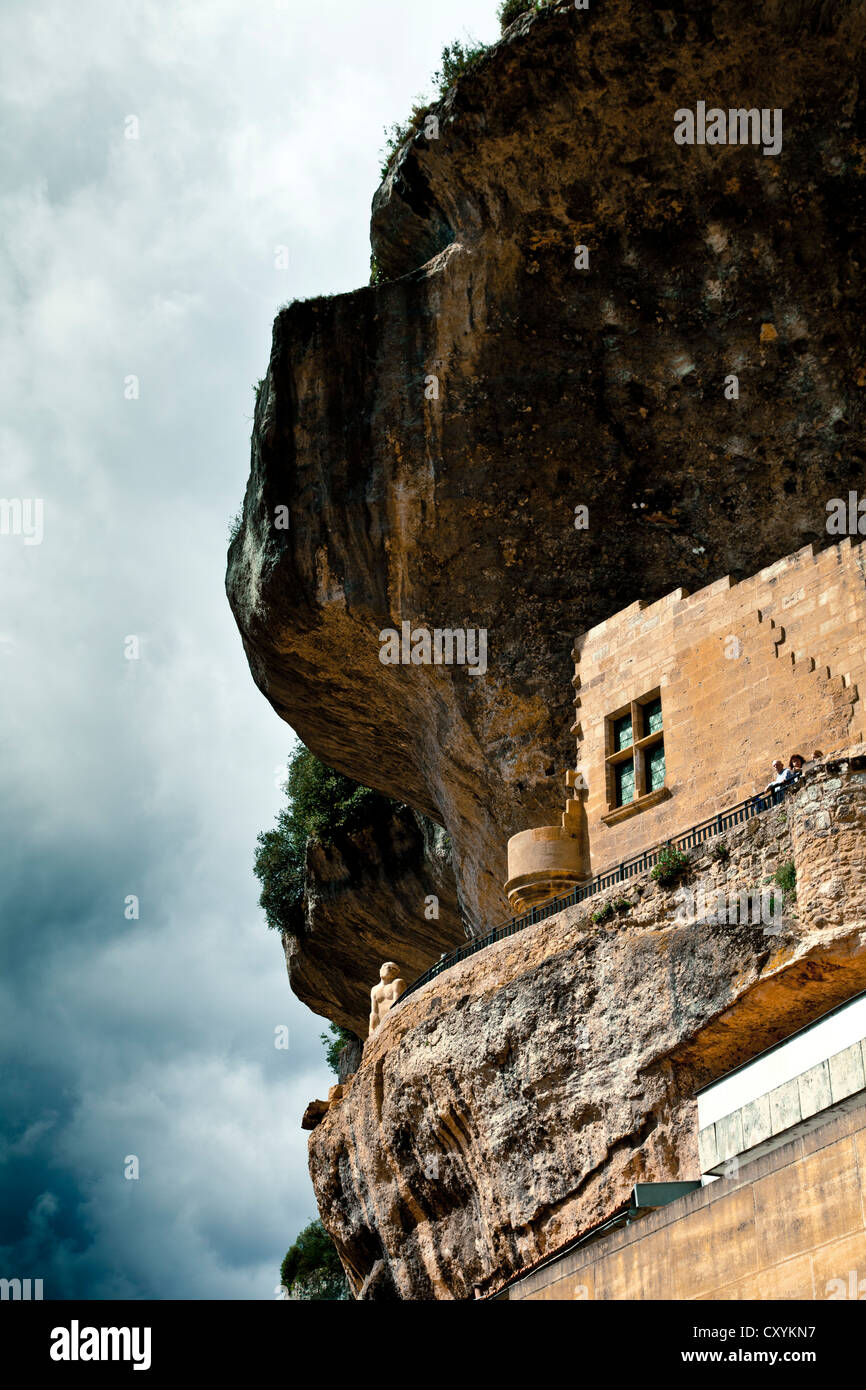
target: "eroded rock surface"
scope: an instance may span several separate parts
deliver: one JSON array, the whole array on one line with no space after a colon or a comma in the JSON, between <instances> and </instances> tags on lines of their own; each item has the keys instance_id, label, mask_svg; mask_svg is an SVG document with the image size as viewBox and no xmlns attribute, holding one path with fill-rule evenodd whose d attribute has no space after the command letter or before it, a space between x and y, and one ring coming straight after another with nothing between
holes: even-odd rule
<instances>
[{"instance_id":1,"label":"eroded rock surface","mask_svg":"<svg viewBox=\"0 0 866 1390\"><path fill-rule=\"evenodd\" d=\"M596 1225L627 1202L634 1182L698 1178L696 1090L866 986L866 772L833 776L824 771L790 794L784 804L727 833L695 858L687 883L732 892L770 883L781 864L795 863L797 902L787 905L780 935L766 935L763 926L676 921L680 898L644 877L480 951L395 1006L365 1047L361 1067L310 1139L310 1165L319 1207L359 1297L461 1299L488 1292L510 1274ZM606 901L625 897L630 906L599 925L590 920ZM716 855L718 843L729 848L727 861Z\"/></svg>"},{"instance_id":2,"label":"eroded rock surface","mask_svg":"<svg viewBox=\"0 0 866 1390\"><path fill-rule=\"evenodd\" d=\"M395 959L411 982L442 954L466 940L460 917L450 847L442 829L406 807L401 807L361 832L336 831L328 846L311 840L307 852L304 909L295 935L285 931L282 936L291 987L294 993L315 1012L344 1026L363 1040L367 1036L371 988L378 980L382 962Z\"/></svg>"},{"instance_id":3,"label":"eroded rock surface","mask_svg":"<svg viewBox=\"0 0 866 1390\"><path fill-rule=\"evenodd\" d=\"M865 317L862 311L865 147L862 5L682 1L661 11L638 0L610 0L583 13L567 5L522 19L438 105L439 139L416 136L401 149L374 203L373 246L388 283L290 306L276 317L270 363L257 405L243 526L230 551L227 587L255 679L274 707L325 762L443 823L453 838L461 909L477 930L507 914L505 843L514 832L559 820L562 770L573 762L570 653L575 635L635 600L751 573L808 542L826 543L826 500L864 486ZM674 112L701 99L727 107L782 108L785 139L778 159L752 146L680 147L673 142ZM408 619L417 628L486 628L489 669L381 665L379 633ZM724 398L727 374L739 375L740 400ZM574 269L575 245L589 247L589 270ZM589 507L589 529L574 529L576 505ZM290 530L273 527L278 506L289 506Z\"/></svg>"}]
</instances>

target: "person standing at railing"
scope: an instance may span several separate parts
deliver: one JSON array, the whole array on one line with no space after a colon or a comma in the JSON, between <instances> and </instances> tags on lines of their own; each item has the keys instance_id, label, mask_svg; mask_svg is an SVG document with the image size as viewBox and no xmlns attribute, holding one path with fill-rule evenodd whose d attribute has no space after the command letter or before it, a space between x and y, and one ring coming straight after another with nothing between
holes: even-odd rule
<instances>
[{"instance_id":1,"label":"person standing at railing","mask_svg":"<svg viewBox=\"0 0 866 1390\"><path fill-rule=\"evenodd\" d=\"M442 952L436 964L427 972L430 978L434 978L444 967L445 963L448 959L448 952Z\"/></svg>"},{"instance_id":2,"label":"person standing at railing","mask_svg":"<svg viewBox=\"0 0 866 1390\"><path fill-rule=\"evenodd\" d=\"M794 774L790 767L786 768L781 759L777 758L773 761L772 768L775 774L774 779L765 787L765 792L772 792L775 798L782 794L786 784L794 779Z\"/></svg>"},{"instance_id":3,"label":"person standing at railing","mask_svg":"<svg viewBox=\"0 0 866 1390\"><path fill-rule=\"evenodd\" d=\"M783 762L779 757L772 762L773 780L767 784L763 791L758 791L748 802L750 814L758 814L777 802L784 793L785 784L794 776L790 769L786 769ZM772 802L766 799L768 795L772 797Z\"/></svg>"}]
</instances>

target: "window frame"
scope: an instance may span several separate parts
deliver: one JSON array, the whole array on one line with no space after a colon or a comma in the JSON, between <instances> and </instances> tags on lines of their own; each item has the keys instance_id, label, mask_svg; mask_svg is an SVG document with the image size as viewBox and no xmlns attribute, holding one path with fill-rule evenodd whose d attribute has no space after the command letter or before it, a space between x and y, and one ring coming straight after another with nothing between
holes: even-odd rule
<instances>
[{"instance_id":1,"label":"window frame","mask_svg":"<svg viewBox=\"0 0 866 1390\"><path fill-rule=\"evenodd\" d=\"M661 690L659 686L612 711L605 719L604 747L607 814L601 818L605 821L617 820L657 802L671 794L667 785L667 766L663 785L651 791L647 787L647 755L658 746L665 747L665 713ZM617 803L617 766L628 761L633 762L635 791L631 802ZM615 728L617 723L630 714L632 723L632 744L621 750L615 750ZM646 707L656 701L660 703L661 727L653 732L647 732Z\"/></svg>"}]
</instances>

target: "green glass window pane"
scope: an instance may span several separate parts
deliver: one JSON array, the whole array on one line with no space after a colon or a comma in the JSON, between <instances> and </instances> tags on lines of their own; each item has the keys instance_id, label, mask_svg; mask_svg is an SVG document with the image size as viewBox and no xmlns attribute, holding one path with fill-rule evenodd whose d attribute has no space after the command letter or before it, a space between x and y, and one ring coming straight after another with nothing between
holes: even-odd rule
<instances>
[{"instance_id":1,"label":"green glass window pane","mask_svg":"<svg viewBox=\"0 0 866 1390\"><path fill-rule=\"evenodd\" d=\"M657 790L664 785L665 777L665 756L663 742L646 751L645 757L646 781L646 788L648 792Z\"/></svg>"},{"instance_id":2,"label":"green glass window pane","mask_svg":"<svg viewBox=\"0 0 866 1390\"><path fill-rule=\"evenodd\" d=\"M648 703L644 707L644 736L662 731L662 707L660 698L656 698Z\"/></svg>"},{"instance_id":3,"label":"green glass window pane","mask_svg":"<svg viewBox=\"0 0 866 1390\"><path fill-rule=\"evenodd\" d=\"M615 765L616 787L616 805L621 806L628 805L634 800L635 786L634 764L632 760Z\"/></svg>"},{"instance_id":4,"label":"green glass window pane","mask_svg":"<svg viewBox=\"0 0 866 1390\"><path fill-rule=\"evenodd\" d=\"M633 734L631 713L630 713L614 721L613 731L614 735L614 751L618 752L633 745Z\"/></svg>"}]
</instances>

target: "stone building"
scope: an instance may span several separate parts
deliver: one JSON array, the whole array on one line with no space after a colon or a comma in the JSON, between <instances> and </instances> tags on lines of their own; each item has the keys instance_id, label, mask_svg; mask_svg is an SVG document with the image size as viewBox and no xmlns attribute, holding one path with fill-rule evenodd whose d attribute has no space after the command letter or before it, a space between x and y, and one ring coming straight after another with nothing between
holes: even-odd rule
<instances>
[{"instance_id":1,"label":"stone building","mask_svg":"<svg viewBox=\"0 0 866 1390\"><path fill-rule=\"evenodd\" d=\"M574 647L577 763L566 779L572 791L560 825L527 830L510 839L507 892L514 911L523 911L676 835L762 790L772 778L771 760L800 752L806 760L862 742L866 723L860 692L866 689L866 548L847 539L816 553L811 544L737 584L726 576L690 596L679 588L652 605L639 600L580 636Z\"/></svg>"}]
</instances>

